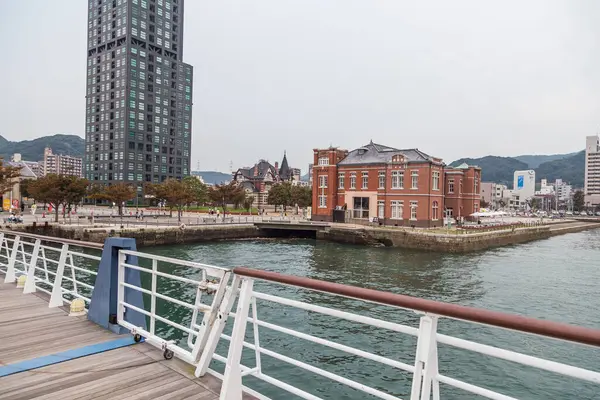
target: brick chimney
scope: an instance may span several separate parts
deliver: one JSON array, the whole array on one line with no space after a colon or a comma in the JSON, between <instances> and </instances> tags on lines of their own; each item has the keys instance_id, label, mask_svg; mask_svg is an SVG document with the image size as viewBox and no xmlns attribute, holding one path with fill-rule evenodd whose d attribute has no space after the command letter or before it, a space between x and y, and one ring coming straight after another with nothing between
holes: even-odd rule
<instances>
[{"instance_id":1,"label":"brick chimney","mask_svg":"<svg viewBox=\"0 0 600 400\"><path fill-rule=\"evenodd\" d=\"M254 168L253 176L256 177L258 176L258 167L256 164Z\"/></svg>"}]
</instances>

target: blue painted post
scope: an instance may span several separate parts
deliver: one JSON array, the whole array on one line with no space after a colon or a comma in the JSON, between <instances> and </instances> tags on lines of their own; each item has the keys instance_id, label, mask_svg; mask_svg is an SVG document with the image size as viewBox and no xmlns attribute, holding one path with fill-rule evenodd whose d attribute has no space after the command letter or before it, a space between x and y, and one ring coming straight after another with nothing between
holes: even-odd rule
<instances>
[{"instance_id":1,"label":"blue painted post","mask_svg":"<svg viewBox=\"0 0 600 400\"><path fill-rule=\"evenodd\" d=\"M106 238L99 266L88 312L88 319L118 334L128 333L128 330L116 324L118 293L118 250L129 250L136 251L136 243L134 238ZM144 310L143 293L126 287L124 291L125 302ZM133 310L126 309L124 319L136 326L146 329L146 319L144 315ZM140 271L126 268L125 273L125 282L136 287L141 287ZM129 265L138 265L137 257L128 255L126 261Z\"/></svg>"}]
</instances>

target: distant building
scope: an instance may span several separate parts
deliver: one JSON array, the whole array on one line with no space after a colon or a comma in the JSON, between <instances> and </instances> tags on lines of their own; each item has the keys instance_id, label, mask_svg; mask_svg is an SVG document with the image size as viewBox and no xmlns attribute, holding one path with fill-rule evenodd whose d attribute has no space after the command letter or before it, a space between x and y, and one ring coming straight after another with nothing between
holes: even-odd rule
<instances>
[{"instance_id":1,"label":"distant building","mask_svg":"<svg viewBox=\"0 0 600 400\"><path fill-rule=\"evenodd\" d=\"M312 163L308 165L308 173L310 186L312 186L313 178L313 165Z\"/></svg>"},{"instance_id":2,"label":"distant building","mask_svg":"<svg viewBox=\"0 0 600 400\"><path fill-rule=\"evenodd\" d=\"M522 170L520 171L515 171L514 174L513 189L513 193L519 197L521 201L526 201L534 196L535 192L535 170Z\"/></svg>"},{"instance_id":3,"label":"distant building","mask_svg":"<svg viewBox=\"0 0 600 400\"><path fill-rule=\"evenodd\" d=\"M3 164L7 166L16 167L20 168L20 177L15 179L12 188L5 193L0 193L0 197L2 197L2 209L8 211L12 205L18 209L23 199L21 191L21 182L25 180L34 180L42 176L40 164L36 162L24 161L21 158L21 154L16 153L11 157L11 161L4 161Z\"/></svg>"},{"instance_id":4,"label":"distant building","mask_svg":"<svg viewBox=\"0 0 600 400\"><path fill-rule=\"evenodd\" d=\"M563 179L556 179L554 187L555 189L556 195L558 200L562 202L566 202L571 200L573 196L573 190L572 186L561 180Z\"/></svg>"},{"instance_id":5,"label":"distant building","mask_svg":"<svg viewBox=\"0 0 600 400\"><path fill-rule=\"evenodd\" d=\"M600 205L600 143L599 138L596 134L595 136L586 136L585 161L585 167L584 188L585 200L586 206L595 206Z\"/></svg>"},{"instance_id":6,"label":"distant building","mask_svg":"<svg viewBox=\"0 0 600 400\"><path fill-rule=\"evenodd\" d=\"M430 156L417 149L398 149L370 142L366 145L351 151L336 148L314 149L312 219L320 221L332 221L334 209L346 209L349 218L367 220L376 218L380 223L388 225L429 227L442 226L445 215L458 218L466 217L479 210L481 168L464 164L457 167L447 167L440 158Z\"/></svg>"},{"instance_id":7,"label":"distant building","mask_svg":"<svg viewBox=\"0 0 600 400\"><path fill-rule=\"evenodd\" d=\"M300 170L296 168L290 168L288 162L285 152L280 168L277 161L274 166L265 160L261 160L252 167L239 169L233 173L233 180L242 186L250 196L254 197L253 207L262 208L267 205L268 192L274 184L282 182L290 182L294 184L300 184Z\"/></svg>"},{"instance_id":8,"label":"distant building","mask_svg":"<svg viewBox=\"0 0 600 400\"><path fill-rule=\"evenodd\" d=\"M548 185L547 179L541 179L540 188L540 189L535 191L534 195L537 196L555 195L555 189L553 185Z\"/></svg>"},{"instance_id":9,"label":"distant building","mask_svg":"<svg viewBox=\"0 0 600 400\"><path fill-rule=\"evenodd\" d=\"M482 182L481 187L481 199L490 205L491 208L496 209L501 208L509 203L503 201L504 197L504 191L508 190L508 187L505 185L489 182Z\"/></svg>"},{"instance_id":10,"label":"distant building","mask_svg":"<svg viewBox=\"0 0 600 400\"><path fill-rule=\"evenodd\" d=\"M64 175L68 175L82 177L82 158L62 155L57 155L52 153L52 149L47 147L44 151L44 158L42 162L43 170L43 175L51 174Z\"/></svg>"}]
</instances>

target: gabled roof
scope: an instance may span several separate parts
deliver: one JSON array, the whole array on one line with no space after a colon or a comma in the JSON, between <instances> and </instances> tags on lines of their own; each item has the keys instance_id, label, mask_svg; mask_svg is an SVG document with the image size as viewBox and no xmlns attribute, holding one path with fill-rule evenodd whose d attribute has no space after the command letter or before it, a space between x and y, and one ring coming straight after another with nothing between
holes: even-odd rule
<instances>
[{"instance_id":1,"label":"gabled roof","mask_svg":"<svg viewBox=\"0 0 600 400\"><path fill-rule=\"evenodd\" d=\"M37 163L21 161L17 162L11 161L6 161L5 163L10 166L15 167L21 168L20 173L21 173L21 177L26 178L36 178L39 176L34 172L35 166L29 164L36 164L37 166Z\"/></svg>"},{"instance_id":2,"label":"gabled roof","mask_svg":"<svg viewBox=\"0 0 600 400\"><path fill-rule=\"evenodd\" d=\"M346 157L337 164L342 165L378 164L380 164L391 162L394 155L403 155L408 162L423 162L427 161L434 162L433 157L430 156L417 149L399 149L374 143L371 141L370 143L354 150L350 151Z\"/></svg>"},{"instance_id":3,"label":"gabled roof","mask_svg":"<svg viewBox=\"0 0 600 400\"><path fill-rule=\"evenodd\" d=\"M235 175L240 174L246 178L251 180L254 179L264 179L270 171L273 176L276 176L276 171L274 167L268 162L264 160L260 160L259 162L252 167L248 168L239 168ZM255 168L257 168L257 176L254 175Z\"/></svg>"}]
</instances>

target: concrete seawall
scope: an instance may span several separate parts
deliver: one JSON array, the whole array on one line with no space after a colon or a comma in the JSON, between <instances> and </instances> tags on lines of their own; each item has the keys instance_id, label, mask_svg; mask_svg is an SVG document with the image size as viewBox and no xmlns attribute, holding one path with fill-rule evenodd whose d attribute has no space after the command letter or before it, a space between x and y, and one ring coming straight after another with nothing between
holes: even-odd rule
<instances>
[{"instance_id":1,"label":"concrete seawall","mask_svg":"<svg viewBox=\"0 0 600 400\"><path fill-rule=\"evenodd\" d=\"M464 253L549 238L553 236L596 228L600 228L600 223L566 221L566 222L486 232L453 233L436 232L420 229L405 229L378 227L356 226L341 224L332 224L324 230L310 233L318 240L363 245L384 246L429 251L453 253ZM189 226L184 229L177 227L142 227L118 229L112 227L49 225L18 226L13 229L54 237L102 243L108 237L126 237L135 238L139 247L191 243L197 243L220 240L232 240L281 237L307 237L305 232L296 232L288 230L259 229L251 224L229 225L211 225Z\"/></svg>"},{"instance_id":2,"label":"concrete seawall","mask_svg":"<svg viewBox=\"0 0 600 400\"><path fill-rule=\"evenodd\" d=\"M39 225L35 226L24 226L22 230L32 233L62 238L102 243L108 237L122 237L135 238L139 247L147 246L189 243L196 243L217 240L223 240L248 239L261 237L260 231L252 225L216 225L194 226L183 229L176 227L132 228L119 229L109 228L50 225Z\"/></svg>"},{"instance_id":3,"label":"concrete seawall","mask_svg":"<svg viewBox=\"0 0 600 400\"><path fill-rule=\"evenodd\" d=\"M316 238L335 242L368 245L381 245L401 248L452 253L463 253L491 248L523 243L535 240L544 239L558 235L591 229L600 228L600 223L584 223L574 222L550 226L546 225L503 230L499 231L458 234L431 233L424 230L413 230L386 228L364 228L337 226L332 227L326 231L318 232Z\"/></svg>"}]
</instances>

